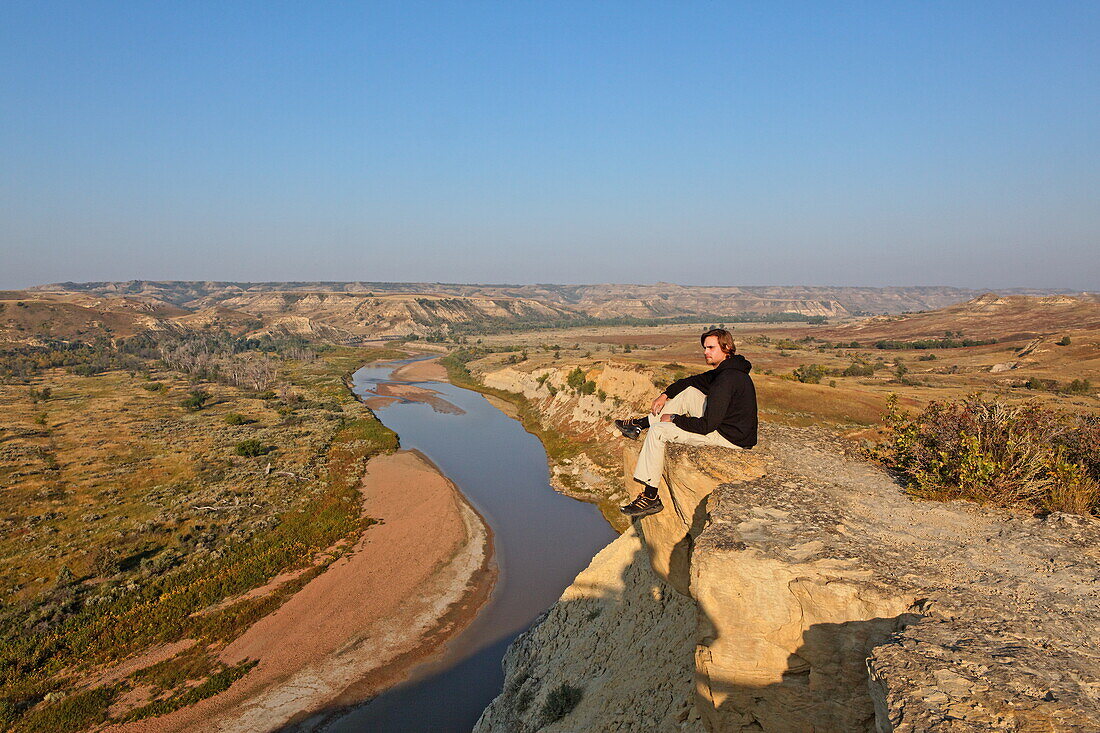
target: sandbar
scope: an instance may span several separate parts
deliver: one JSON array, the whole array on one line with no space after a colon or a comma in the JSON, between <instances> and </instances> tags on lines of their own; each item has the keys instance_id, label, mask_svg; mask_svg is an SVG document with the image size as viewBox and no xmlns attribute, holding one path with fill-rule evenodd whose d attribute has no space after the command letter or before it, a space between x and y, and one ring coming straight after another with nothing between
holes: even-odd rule
<instances>
[{"instance_id":1,"label":"sandbar","mask_svg":"<svg viewBox=\"0 0 1100 733\"><path fill-rule=\"evenodd\" d=\"M451 414L465 414L464 410L439 396L437 391L427 388L410 384L402 384L385 383L377 385L376 394L386 397L395 397L415 402L422 402L429 405L436 412Z\"/></svg>"},{"instance_id":2,"label":"sandbar","mask_svg":"<svg viewBox=\"0 0 1100 733\"><path fill-rule=\"evenodd\" d=\"M257 731L278 729L310 719L310 723L372 696L399 682L412 667L426 659L471 621L490 594L496 575L490 529L457 489L426 457L415 451L401 451L372 458L361 485L364 514L384 521L367 529L352 551L221 651L220 658L231 665L250 658L260 663L226 691L169 715L108 728L113 731Z\"/></svg>"},{"instance_id":3,"label":"sandbar","mask_svg":"<svg viewBox=\"0 0 1100 733\"><path fill-rule=\"evenodd\" d=\"M418 361L403 365L395 370L391 375L391 379L410 382L429 381L447 381L447 371L436 359Z\"/></svg>"}]
</instances>

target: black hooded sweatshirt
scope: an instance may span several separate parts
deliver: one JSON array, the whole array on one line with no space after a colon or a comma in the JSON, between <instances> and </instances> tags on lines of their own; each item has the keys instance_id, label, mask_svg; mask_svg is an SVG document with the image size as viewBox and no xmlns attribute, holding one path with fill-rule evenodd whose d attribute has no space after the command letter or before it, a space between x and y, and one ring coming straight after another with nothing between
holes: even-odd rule
<instances>
[{"instance_id":1,"label":"black hooded sweatshirt","mask_svg":"<svg viewBox=\"0 0 1100 733\"><path fill-rule=\"evenodd\" d=\"M751 448L756 445L758 424L756 395L754 385L749 375L751 363L739 354L729 356L712 370L678 380L664 390L670 399L689 387L695 387L707 396L704 417L677 415L673 418L674 424L687 431L700 434L706 434L716 430L733 444L745 448Z\"/></svg>"}]
</instances>

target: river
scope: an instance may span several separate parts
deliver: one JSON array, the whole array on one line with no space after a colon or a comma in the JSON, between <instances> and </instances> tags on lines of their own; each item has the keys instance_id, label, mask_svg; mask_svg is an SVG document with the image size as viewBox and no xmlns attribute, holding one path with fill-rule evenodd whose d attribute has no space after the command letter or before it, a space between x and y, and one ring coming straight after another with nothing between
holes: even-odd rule
<instances>
[{"instance_id":1,"label":"river","mask_svg":"<svg viewBox=\"0 0 1100 733\"><path fill-rule=\"evenodd\" d=\"M451 479L491 526L499 576L492 596L469 627L449 642L438 656L414 669L406 681L327 724L325 731L387 733L468 733L485 707L500 691L503 683L502 658L508 644L554 602L595 554L617 536L595 507L554 492L548 482L547 457L540 442L513 419L493 407L481 394L446 383L416 382L437 392L447 401L461 408L465 414L439 413L426 404L401 400L375 410L382 422L399 434L402 448L421 450ZM357 394L369 396L380 383L386 382L399 363L366 366L353 374L353 388Z\"/></svg>"}]
</instances>

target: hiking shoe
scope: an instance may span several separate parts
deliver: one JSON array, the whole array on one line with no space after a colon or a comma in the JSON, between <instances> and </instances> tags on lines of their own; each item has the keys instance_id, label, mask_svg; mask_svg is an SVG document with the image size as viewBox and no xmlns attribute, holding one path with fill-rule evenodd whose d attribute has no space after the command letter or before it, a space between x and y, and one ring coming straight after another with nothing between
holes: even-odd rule
<instances>
[{"instance_id":1,"label":"hiking shoe","mask_svg":"<svg viewBox=\"0 0 1100 733\"><path fill-rule=\"evenodd\" d=\"M637 440L641 435L643 428L634 420L625 420L617 419L613 421L615 425L624 436L633 440Z\"/></svg>"},{"instance_id":2,"label":"hiking shoe","mask_svg":"<svg viewBox=\"0 0 1100 733\"><path fill-rule=\"evenodd\" d=\"M650 498L643 493L641 493L630 503L620 507L621 512L633 518L640 518L661 512L664 507L659 497Z\"/></svg>"}]
</instances>

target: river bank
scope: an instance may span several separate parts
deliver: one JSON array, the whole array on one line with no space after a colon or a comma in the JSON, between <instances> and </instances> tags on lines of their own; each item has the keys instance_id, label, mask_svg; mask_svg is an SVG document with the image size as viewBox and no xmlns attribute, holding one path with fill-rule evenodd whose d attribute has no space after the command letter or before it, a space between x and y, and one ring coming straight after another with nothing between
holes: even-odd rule
<instances>
[{"instance_id":1,"label":"river bank","mask_svg":"<svg viewBox=\"0 0 1100 733\"><path fill-rule=\"evenodd\" d=\"M491 592L495 577L490 529L457 489L425 456L413 450L372 458L361 485L364 514L383 521L367 529L352 551L223 650L219 657L232 665L246 659L260 660L254 669L225 692L166 716L109 728L116 731L267 730L304 723L307 727L345 706L369 697L401 680L407 670L431 655L442 643L467 626Z\"/></svg>"},{"instance_id":2,"label":"river bank","mask_svg":"<svg viewBox=\"0 0 1100 733\"><path fill-rule=\"evenodd\" d=\"M491 526L499 575L491 597L467 629L450 640L439 653L409 673L408 679L332 721L323 729L331 733L420 733L468 733L503 684L502 655L512 639L552 604L597 551L614 537L614 532L591 507L558 494L548 484L547 454L539 439L477 392L446 381L433 360L422 359L399 365L371 365L356 372L351 380L357 395L368 403L382 392L396 395L377 412L386 425L401 435L402 446L420 448L451 478ZM461 409L443 410L421 398L421 391Z\"/></svg>"}]
</instances>

